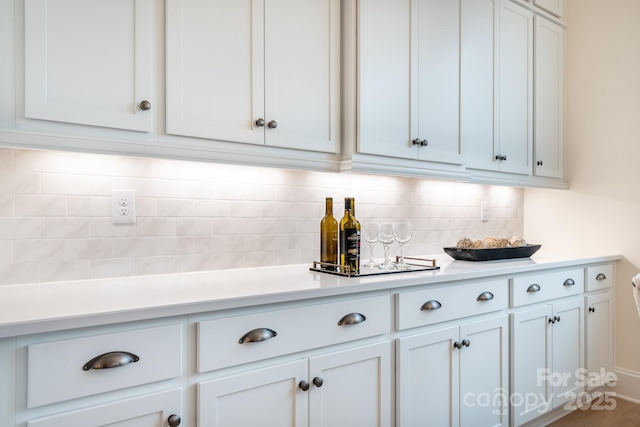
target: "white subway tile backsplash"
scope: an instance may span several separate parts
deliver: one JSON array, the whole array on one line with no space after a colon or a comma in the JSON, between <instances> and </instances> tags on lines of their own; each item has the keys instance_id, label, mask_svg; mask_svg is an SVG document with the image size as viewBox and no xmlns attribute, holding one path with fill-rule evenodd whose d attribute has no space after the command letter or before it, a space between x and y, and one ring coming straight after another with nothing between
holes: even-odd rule
<instances>
[{"instance_id":1,"label":"white subway tile backsplash","mask_svg":"<svg viewBox=\"0 0 640 427\"><path fill-rule=\"evenodd\" d=\"M66 260L91 259L98 259L113 258L113 239L101 239L93 238L91 239L73 239L67 241L66 252Z\"/></svg>"},{"instance_id":2,"label":"white subway tile backsplash","mask_svg":"<svg viewBox=\"0 0 640 427\"><path fill-rule=\"evenodd\" d=\"M58 238L87 238L91 237L91 223L89 219L83 218L74 218L70 217L66 218L42 218L42 237L55 239Z\"/></svg>"},{"instance_id":3,"label":"white subway tile backsplash","mask_svg":"<svg viewBox=\"0 0 640 427\"><path fill-rule=\"evenodd\" d=\"M65 196L45 195L27 195L17 194L15 197L15 215L25 217L66 217L68 212L67 207L67 199Z\"/></svg>"},{"instance_id":4,"label":"white subway tile backsplash","mask_svg":"<svg viewBox=\"0 0 640 427\"><path fill-rule=\"evenodd\" d=\"M5 239L29 239L40 238L41 234L41 218L0 218L0 240Z\"/></svg>"},{"instance_id":5,"label":"white subway tile backsplash","mask_svg":"<svg viewBox=\"0 0 640 427\"><path fill-rule=\"evenodd\" d=\"M65 241L57 239L46 240L40 239L36 239L32 240L17 240L13 242L13 248L12 263L41 262L55 260L64 260L65 256Z\"/></svg>"},{"instance_id":6,"label":"white subway tile backsplash","mask_svg":"<svg viewBox=\"0 0 640 427\"><path fill-rule=\"evenodd\" d=\"M9 217L14 216L14 194L0 194L0 217Z\"/></svg>"},{"instance_id":7,"label":"white subway tile backsplash","mask_svg":"<svg viewBox=\"0 0 640 427\"><path fill-rule=\"evenodd\" d=\"M90 260L90 278L96 279L103 278L108 278L130 276L135 274L135 258L112 258L108 259Z\"/></svg>"},{"instance_id":8,"label":"white subway tile backsplash","mask_svg":"<svg viewBox=\"0 0 640 427\"><path fill-rule=\"evenodd\" d=\"M89 272L90 268L90 262L86 260L76 260L74 261L47 261L40 263L40 281L55 281L82 280L90 278Z\"/></svg>"},{"instance_id":9,"label":"white subway tile backsplash","mask_svg":"<svg viewBox=\"0 0 640 427\"><path fill-rule=\"evenodd\" d=\"M4 172L0 171L0 194L37 194L41 192L41 175L37 173L25 172Z\"/></svg>"},{"instance_id":10,"label":"white subway tile backsplash","mask_svg":"<svg viewBox=\"0 0 640 427\"><path fill-rule=\"evenodd\" d=\"M344 196L356 197L356 214L364 226L367 222L408 218L414 223L414 236L404 251L409 254L441 253L443 246L454 245L461 236L480 238L488 236L523 234L523 189L385 176L308 172L172 160L0 148L0 284L167 273L310 262L319 256L319 223L325 211L324 197L334 197L334 217L339 221L344 211ZM111 217L112 189L131 189L136 191L137 223L129 225L113 225ZM479 222L480 201L490 202L490 221L485 223ZM362 257L368 257L369 247L363 242ZM382 247L375 247L375 257L382 258ZM391 253L398 253L394 244Z\"/></svg>"}]
</instances>

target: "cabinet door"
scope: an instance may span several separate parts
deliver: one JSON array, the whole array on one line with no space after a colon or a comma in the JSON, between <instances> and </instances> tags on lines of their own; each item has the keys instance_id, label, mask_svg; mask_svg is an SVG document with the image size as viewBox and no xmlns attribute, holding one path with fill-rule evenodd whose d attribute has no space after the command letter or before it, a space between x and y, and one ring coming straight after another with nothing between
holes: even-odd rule
<instances>
[{"instance_id":1,"label":"cabinet door","mask_svg":"<svg viewBox=\"0 0 640 427\"><path fill-rule=\"evenodd\" d=\"M259 426L272 427L299 427L308 425L308 394L299 387L300 380L307 381L308 361L304 359L298 361L232 376L199 383L197 405L198 425L213 427Z\"/></svg>"},{"instance_id":2,"label":"cabinet door","mask_svg":"<svg viewBox=\"0 0 640 427\"><path fill-rule=\"evenodd\" d=\"M563 122L564 106L564 31L562 27L547 20L539 17L535 17L535 96L534 100L535 108L535 145L535 165L534 169L535 175L554 178L562 178L563 169L564 127Z\"/></svg>"},{"instance_id":3,"label":"cabinet door","mask_svg":"<svg viewBox=\"0 0 640 427\"><path fill-rule=\"evenodd\" d=\"M552 350L553 354L551 368L553 391L553 408L574 399L584 388L584 384L577 375L584 364L584 302L581 298L566 302L554 304L554 314ZM563 378L560 382L561 375Z\"/></svg>"},{"instance_id":4,"label":"cabinet door","mask_svg":"<svg viewBox=\"0 0 640 427\"><path fill-rule=\"evenodd\" d=\"M264 144L264 128L256 125L258 119L266 119L264 112L264 0L213 0L204 2L195 0L166 0L166 59L167 133L228 141Z\"/></svg>"},{"instance_id":5,"label":"cabinet door","mask_svg":"<svg viewBox=\"0 0 640 427\"><path fill-rule=\"evenodd\" d=\"M498 87L497 105L498 113L497 136L500 148L500 152L496 154L507 160L497 160L500 164L500 171L527 175L531 174L531 163L533 132L532 126L533 116L533 13L509 1L503 1L500 8Z\"/></svg>"},{"instance_id":6,"label":"cabinet door","mask_svg":"<svg viewBox=\"0 0 640 427\"><path fill-rule=\"evenodd\" d=\"M27 423L27 427L54 427L67 426L100 427L165 427L171 415L183 418L187 415L182 413L182 389L174 389L163 392L130 399L81 410L33 420Z\"/></svg>"},{"instance_id":7,"label":"cabinet door","mask_svg":"<svg viewBox=\"0 0 640 427\"><path fill-rule=\"evenodd\" d=\"M499 165L493 157L500 152L498 146L494 151L494 95L495 89L494 80L496 55L495 48L495 35L497 30L498 4L495 0L462 0L461 7L461 36L460 129L461 149L468 167L486 170L497 170Z\"/></svg>"},{"instance_id":8,"label":"cabinet door","mask_svg":"<svg viewBox=\"0 0 640 427\"><path fill-rule=\"evenodd\" d=\"M310 359L310 374L309 407L311 427L357 426L368 427L387 427L391 425L390 412L390 346L388 342L325 355ZM322 383L315 384L321 379Z\"/></svg>"},{"instance_id":9,"label":"cabinet door","mask_svg":"<svg viewBox=\"0 0 640 427\"><path fill-rule=\"evenodd\" d=\"M586 367L589 374L587 388L593 388L603 386L607 379L607 375L613 371L613 326L612 297L611 293L605 293L586 297L586 311L585 315L586 321L585 329L586 351L585 357Z\"/></svg>"},{"instance_id":10,"label":"cabinet door","mask_svg":"<svg viewBox=\"0 0 640 427\"><path fill-rule=\"evenodd\" d=\"M340 56L339 41L340 27L340 0L270 0L265 2L265 121L278 124L276 129L266 126L266 145L327 152L337 152L339 131L339 102Z\"/></svg>"},{"instance_id":11,"label":"cabinet door","mask_svg":"<svg viewBox=\"0 0 640 427\"><path fill-rule=\"evenodd\" d=\"M428 142L428 146L419 148L419 159L460 164L459 117L460 23L460 0L412 0L411 5L412 22L411 27L412 34L411 71L411 140L416 138Z\"/></svg>"},{"instance_id":12,"label":"cabinet door","mask_svg":"<svg viewBox=\"0 0 640 427\"><path fill-rule=\"evenodd\" d=\"M558 17L564 17L564 6L565 0L534 0L534 4L538 7Z\"/></svg>"},{"instance_id":13,"label":"cabinet door","mask_svg":"<svg viewBox=\"0 0 640 427\"><path fill-rule=\"evenodd\" d=\"M438 426L459 426L459 365L460 351L453 347L458 338L460 329L456 326L422 334L398 339L397 344L396 402L397 420L398 427L405 427L423 425L427 419L429 425Z\"/></svg>"},{"instance_id":14,"label":"cabinet door","mask_svg":"<svg viewBox=\"0 0 640 427\"><path fill-rule=\"evenodd\" d=\"M510 411L513 425L520 425L541 415L549 409L552 396L550 384L542 379L540 374L551 367L552 355L551 343L552 325L549 321L552 317L552 306L545 306L512 314L511 335L512 356L511 361L511 406Z\"/></svg>"},{"instance_id":15,"label":"cabinet door","mask_svg":"<svg viewBox=\"0 0 640 427\"><path fill-rule=\"evenodd\" d=\"M154 17L152 0L25 0L25 117L31 118L141 131L151 131L152 113L141 108L141 101L149 101L152 108L156 105L152 95L154 66L152 62L154 41L153 27Z\"/></svg>"},{"instance_id":16,"label":"cabinet door","mask_svg":"<svg viewBox=\"0 0 640 427\"><path fill-rule=\"evenodd\" d=\"M460 325L460 340L468 340L468 346L464 346L460 352L460 426L466 426L488 427L507 426L509 421L508 414L508 368L509 364L508 331L508 319L507 316Z\"/></svg>"},{"instance_id":17,"label":"cabinet door","mask_svg":"<svg viewBox=\"0 0 640 427\"><path fill-rule=\"evenodd\" d=\"M384 156L416 159L418 148L411 145L411 24L411 0L367 0L358 2L358 99L358 152Z\"/></svg>"}]
</instances>

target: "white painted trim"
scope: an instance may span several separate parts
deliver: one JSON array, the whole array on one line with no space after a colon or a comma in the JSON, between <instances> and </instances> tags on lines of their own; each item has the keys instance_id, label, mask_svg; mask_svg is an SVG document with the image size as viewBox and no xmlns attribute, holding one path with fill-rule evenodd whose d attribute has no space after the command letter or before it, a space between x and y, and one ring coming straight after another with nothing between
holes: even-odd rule
<instances>
[{"instance_id":1,"label":"white painted trim","mask_svg":"<svg viewBox=\"0 0 640 427\"><path fill-rule=\"evenodd\" d=\"M640 403L640 372L633 371L618 367L616 366L615 371L618 377L618 382L615 391L617 397L637 403Z\"/></svg>"}]
</instances>

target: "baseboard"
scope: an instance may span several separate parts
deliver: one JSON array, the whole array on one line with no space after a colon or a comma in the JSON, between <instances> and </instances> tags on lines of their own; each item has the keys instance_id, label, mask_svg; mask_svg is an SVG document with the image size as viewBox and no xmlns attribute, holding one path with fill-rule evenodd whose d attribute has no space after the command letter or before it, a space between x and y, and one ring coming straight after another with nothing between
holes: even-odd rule
<instances>
[{"instance_id":1,"label":"baseboard","mask_svg":"<svg viewBox=\"0 0 640 427\"><path fill-rule=\"evenodd\" d=\"M615 393L617 397L637 403L640 403L640 372L638 372L616 367L615 372L617 376L617 384L615 388Z\"/></svg>"}]
</instances>

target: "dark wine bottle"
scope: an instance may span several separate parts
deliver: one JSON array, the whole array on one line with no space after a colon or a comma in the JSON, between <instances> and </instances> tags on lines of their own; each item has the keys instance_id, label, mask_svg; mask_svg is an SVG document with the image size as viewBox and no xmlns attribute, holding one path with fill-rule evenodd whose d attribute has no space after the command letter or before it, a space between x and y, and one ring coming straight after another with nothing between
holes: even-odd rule
<instances>
[{"instance_id":1,"label":"dark wine bottle","mask_svg":"<svg viewBox=\"0 0 640 427\"><path fill-rule=\"evenodd\" d=\"M340 222L340 265L345 268L348 266L351 273L358 273L359 271L361 236L361 228L360 224L354 215L355 209L355 203L354 198L349 197L345 199L345 212Z\"/></svg>"},{"instance_id":2,"label":"dark wine bottle","mask_svg":"<svg viewBox=\"0 0 640 427\"><path fill-rule=\"evenodd\" d=\"M321 252L320 257L320 261L323 263L338 264L338 224L333 215L333 199L327 196L325 204L325 215L321 221L320 226L320 248ZM334 270L337 268L328 266L322 266L323 269Z\"/></svg>"}]
</instances>

